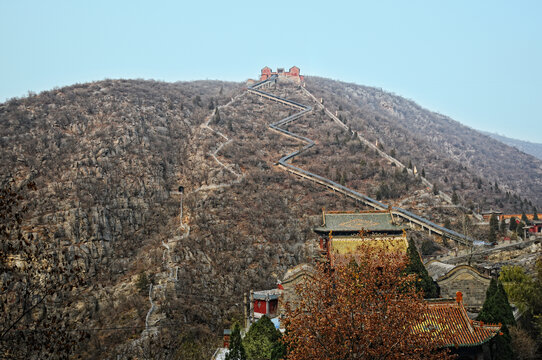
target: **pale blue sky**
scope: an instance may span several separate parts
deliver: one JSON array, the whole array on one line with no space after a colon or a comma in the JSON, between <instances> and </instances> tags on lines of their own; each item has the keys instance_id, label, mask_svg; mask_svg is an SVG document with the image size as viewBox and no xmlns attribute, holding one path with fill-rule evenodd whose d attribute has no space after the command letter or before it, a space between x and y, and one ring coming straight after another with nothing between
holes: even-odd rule
<instances>
[{"instance_id":1,"label":"pale blue sky","mask_svg":"<svg viewBox=\"0 0 542 360\"><path fill-rule=\"evenodd\" d=\"M258 75L262 66L281 67L299 66L304 74L321 76L382 88L413 100L428 109L440 112L474 128L491 131L526 140L542 142L542 117L538 108L542 103L542 1L297 1L82 1L50 1L0 0L0 101L32 91L37 92L59 86L108 78L138 78L170 81L204 79L241 81Z\"/></svg>"}]
</instances>

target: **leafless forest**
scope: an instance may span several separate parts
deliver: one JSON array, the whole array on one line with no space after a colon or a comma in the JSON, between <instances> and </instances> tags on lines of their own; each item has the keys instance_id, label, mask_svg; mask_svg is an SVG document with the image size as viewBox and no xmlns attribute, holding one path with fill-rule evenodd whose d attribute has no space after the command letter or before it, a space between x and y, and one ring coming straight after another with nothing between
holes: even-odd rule
<instances>
[{"instance_id":1,"label":"leafless forest","mask_svg":"<svg viewBox=\"0 0 542 360\"><path fill-rule=\"evenodd\" d=\"M11 202L2 203L2 314L2 349L15 349L13 355L21 358L63 353L88 358L127 356L147 357L159 345L165 358L190 354L206 359L231 319L242 317L243 292L272 287L289 267L311 259L316 238L312 231L323 207L329 210L360 210L361 205L282 171L274 165L280 157L301 145L268 129L268 124L289 115L290 109L244 93L243 84L212 81L169 83L135 80L109 80L53 90L0 104L0 163L3 197ZM388 203L397 204L436 221L459 229L462 216L471 210L495 208L519 213L542 207L542 162L470 129L442 115L429 112L410 101L373 88L310 77L305 86L351 128L412 169L417 168L418 177L389 163L360 141L343 130L317 109L289 128L316 141L318 145L294 160L295 164ZM148 285L165 283L164 243L171 244L171 261L179 271L156 301L164 317L158 324L158 337L142 337L149 305ZM280 83L270 91L310 105L311 101L296 85ZM422 174L439 189L456 197L456 206L449 207L419 180ZM185 186L184 201L185 221L191 228L187 237L179 226L179 185ZM209 126L227 137L228 141L203 125L211 115ZM215 156L232 171L225 169L211 155L224 143ZM229 106L220 107L241 93ZM420 242L426 235L413 233Z\"/></svg>"}]
</instances>

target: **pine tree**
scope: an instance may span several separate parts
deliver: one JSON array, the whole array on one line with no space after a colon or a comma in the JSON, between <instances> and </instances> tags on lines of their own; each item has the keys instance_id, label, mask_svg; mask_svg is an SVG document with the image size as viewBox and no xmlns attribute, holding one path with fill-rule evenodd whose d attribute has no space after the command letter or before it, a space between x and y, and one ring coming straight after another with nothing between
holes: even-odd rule
<instances>
[{"instance_id":1,"label":"pine tree","mask_svg":"<svg viewBox=\"0 0 542 360\"><path fill-rule=\"evenodd\" d=\"M147 276L145 272L141 271L137 279L136 286L140 293L141 294L145 295L149 290L149 281Z\"/></svg>"},{"instance_id":2,"label":"pine tree","mask_svg":"<svg viewBox=\"0 0 542 360\"><path fill-rule=\"evenodd\" d=\"M425 171L423 167L422 169L421 176L425 178Z\"/></svg>"},{"instance_id":3,"label":"pine tree","mask_svg":"<svg viewBox=\"0 0 542 360\"><path fill-rule=\"evenodd\" d=\"M228 353L226 355L225 360L247 360L246 353L242 341L240 331L240 327L238 323L235 323L234 328L231 334L230 339L230 344Z\"/></svg>"},{"instance_id":4,"label":"pine tree","mask_svg":"<svg viewBox=\"0 0 542 360\"><path fill-rule=\"evenodd\" d=\"M214 122L214 124L219 124L221 122L221 118L219 113L219 109L217 107L215 110L214 120L213 118Z\"/></svg>"},{"instance_id":5,"label":"pine tree","mask_svg":"<svg viewBox=\"0 0 542 360\"><path fill-rule=\"evenodd\" d=\"M537 209L536 207L533 207L533 220L539 220Z\"/></svg>"},{"instance_id":6,"label":"pine tree","mask_svg":"<svg viewBox=\"0 0 542 360\"><path fill-rule=\"evenodd\" d=\"M514 358L513 350L510 343L511 339L508 329L508 325L515 325L515 321L512 310L509 303L507 295L501 283L497 280L493 278L486 293L486 298L481 311L478 316L477 320L495 324L499 323L502 324L501 331L504 335L498 335L491 340L492 344L491 349L493 359L505 360Z\"/></svg>"},{"instance_id":7,"label":"pine tree","mask_svg":"<svg viewBox=\"0 0 542 360\"><path fill-rule=\"evenodd\" d=\"M276 343L280 341L280 332L275 327L271 320L267 316L263 315L257 322L252 325L243 340L243 345L246 350L247 356L250 359L269 359L272 357L273 349L277 347Z\"/></svg>"},{"instance_id":8,"label":"pine tree","mask_svg":"<svg viewBox=\"0 0 542 360\"><path fill-rule=\"evenodd\" d=\"M432 279L429 275L426 269L421 260L420 255L413 240L414 239L409 239L407 251L407 256L409 260L407 265L405 269L405 274L416 274L417 277L416 288L423 290L424 294L424 298L435 298L438 296L438 292L437 287Z\"/></svg>"},{"instance_id":9,"label":"pine tree","mask_svg":"<svg viewBox=\"0 0 542 360\"><path fill-rule=\"evenodd\" d=\"M529 224L530 222L526 215L524 211L522 212L521 221L525 224Z\"/></svg>"},{"instance_id":10,"label":"pine tree","mask_svg":"<svg viewBox=\"0 0 542 360\"><path fill-rule=\"evenodd\" d=\"M516 230L517 226L517 219L515 217L511 217L510 220L509 227L510 231L514 232Z\"/></svg>"},{"instance_id":11,"label":"pine tree","mask_svg":"<svg viewBox=\"0 0 542 360\"><path fill-rule=\"evenodd\" d=\"M490 218L489 227L489 233L488 240L491 244L492 243L496 242L497 238L497 234L499 227L499 225L497 217L493 213Z\"/></svg>"},{"instance_id":12,"label":"pine tree","mask_svg":"<svg viewBox=\"0 0 542 360\"><path fill-rule=\"evenodd\" d=\"M459 198L456 192L454 191L452 195L452 203L456 205L457 204L459 203Z\"/></svg>"},{"instance_id":13,"label":"pine tree","mask_svg":"<svg viewBox=\"0 0 542 360\"><path fill-rule=\"evenodd\" d=\"M483 306L477 319L489 323L501 323L509 325L515 325L515 321L512 310L509 303L507 295L500 281L492 279L489 287L486 293L486 298Z\"/></svg>"}]
</instances>

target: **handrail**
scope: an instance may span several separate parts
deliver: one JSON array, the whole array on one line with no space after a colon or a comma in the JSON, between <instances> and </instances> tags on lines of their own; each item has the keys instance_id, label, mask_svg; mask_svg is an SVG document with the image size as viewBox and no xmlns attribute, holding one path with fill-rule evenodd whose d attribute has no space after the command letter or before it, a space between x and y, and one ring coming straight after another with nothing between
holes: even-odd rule
<instances>
[{"instance_id":1,"label":"handrail","mask_svg":"<svg viewBox=\"0 0 542 360\"><path fill-rule=\"evenodd\" d=\"M438 225L431 221L399 207L387 205L366 195L360 193L321 176L287 163L287 161L291 159L314 146L315 142L311 139L291 132L280 127L281 126L296 120L312 110L311 106L301 104L258 89L257 88L269 83L274 82L278 76L274 75L267 79L247 87L248 92L255 94L276 102L299 109L301 111L282 119L269 125L270 128L287 136L300 140L306 144L303 148L283 156L279 159L278 164L283 167L288 171L334 190L361 202L378 210L388 210L393 214L415 223L439 234L466 245L472 245L475 240L465 235Z\"/></svg>"}]
</instances>

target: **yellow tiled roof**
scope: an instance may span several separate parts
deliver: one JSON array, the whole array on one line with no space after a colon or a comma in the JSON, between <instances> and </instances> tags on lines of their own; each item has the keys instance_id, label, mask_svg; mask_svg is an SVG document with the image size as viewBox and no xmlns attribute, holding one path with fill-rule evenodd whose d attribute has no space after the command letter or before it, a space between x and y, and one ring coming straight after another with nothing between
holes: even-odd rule
<instances>
[{"instance_id":1,"label":"yellow tiled roof","mask_svg":"<svg viewBox=\"0 0 542 360\"><path fill-rule=\"evenodd\" d=\"M481 345L491 339L499 333L501 325L489 324L485 324L481 322L470 320L462 304L453 300L440 300L433 302L429 301L427 310L424 316L424 320L413 328L415 332L433 332L434 339L446 347L464 347Z\"/></svg>"}]
</instances>

